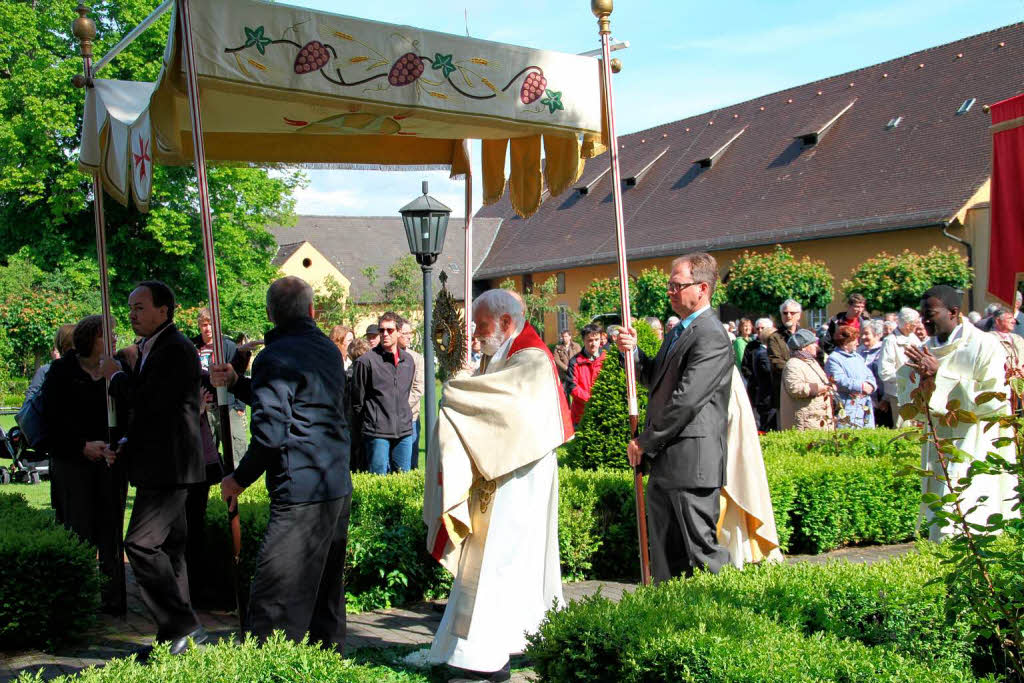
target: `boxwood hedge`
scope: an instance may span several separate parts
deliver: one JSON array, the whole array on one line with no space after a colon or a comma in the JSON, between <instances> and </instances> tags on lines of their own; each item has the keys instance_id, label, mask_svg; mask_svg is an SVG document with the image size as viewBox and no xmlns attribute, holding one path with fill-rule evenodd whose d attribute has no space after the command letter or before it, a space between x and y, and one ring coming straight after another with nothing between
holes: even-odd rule
<instances>
[{"instance_id":1,"label":"boxwood hedge","mask_svg":"<svg viewBox=\"0 0 1024 683\"><path fill-rule=\"evenodd\" d=\"M56 523L49 512L31 508L22 494L0 493L0 621L0 650L47 647L73 638L92 626L99 606L101 578L96 564L94 547L82 542L72 533Z\"/></svg>"},{"instance_id":2,"label":"boxwood hedge","mask_svg":"<svg viewBox=\"0 0 1024 683\"><path fill-rule=\"evenodd\" d=\"M414 683L428 681L424 676L377 666L360 665L305 643L295 644L275 635L260 647L251 639L242 644L225 641L190 650L180 656L170 656L166 645L157 647L145 665L139 663L133 658L112 660L101 668L90 668L74 675L45 679L41 673L23 674L17 683L35 683L47 680L63 683L196 683L212 681L236 681L251 683Z\"/></svg>"},{"instance_id":3,"label":"boxwood hedge","mask_svg":"<svg viewBox=\"0 0 1024 683\"><path fill-rule=\"evenodd\" d=\"M950 608L943 585L928 581L944 571L936 554L927 552L871 566L840 563L818 566L804 564L751 567L740 573L728 567L716 576L704 574L627 594L618 605L598 595L548 615L538 634L532 637L527 652L541 678L550 681L659 680L702 681L884 680L897 681L973 681L968 664L972 641L968 616Z\"/></svg>"},{"instance_id":4,"label":"boxwood hedge","mask_svg":"<svg viewBox=\"0 0 1024 683\"><path fill-rule=\"evenodd\" d=\"M852 543L893 543L914 537L920 486L914 476L898 474L902 465L917 463L916 446L902 440L892 441L895 433L888 430L864 430L852 441L844 442L842 455L832 455L824 433L796 432L767 435L761 440L783 552L819 553ZM384 477L355 475L346 577L350 610L361 610L398 605L446 593L451 578L426 554L422 519L423 473L412 472ZM562 467L560 471L559 535L563 574L567 580L632 578L639 574L638 567L632 477L628 471L603 469L592 471ZM212 500L207 513L208 565L201 574L209 579L200 597L223 604L230 595L226 514L222 503ZM242 496L243 569L250 576L267 521L267 492L258 483Z\"/></svg>"}]
</instances>

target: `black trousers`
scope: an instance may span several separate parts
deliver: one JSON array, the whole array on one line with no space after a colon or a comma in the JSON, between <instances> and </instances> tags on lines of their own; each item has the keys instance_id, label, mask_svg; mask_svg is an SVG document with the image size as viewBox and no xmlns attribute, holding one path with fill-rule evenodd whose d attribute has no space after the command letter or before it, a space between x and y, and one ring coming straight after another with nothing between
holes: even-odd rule
<instances>
[{"instance_id":1,"label":"black trousers","mask_svg":"<svg viewBox=\"0 0 1024 683\"><path fill-rule=\"evenodd\" d=\"M310 503L281 503L272 501L267 529L260 551L252 587L249 611L249 631L264 640L275 630L282 630L289 639L298 641L308 632L312 643L343 653L346 623L344 581L343 572L346 552L351 495L330 501Z\"/></svg>"},{"instance_id":2,"label":"black trousers","mask_svg":"<svg viewBox=\"0 0 1024 683\"><path fill-rule=\"evenodd\" d=\"M136 577L142 598L158 626L156 640L169 641L182 637L199 627L199 623L190 601L185 554L187 537L186 506L187 488L165 489L138 488L125 540L125 549Z\"/></svg>"},{"instance_id":3,"label":"black trousers","mask_svg":"<svg viewBox=\"0 0 1024 683\"><path fill-rule=\"evenodd\" d=\"M705 569L716 574L729 560L729 552L718 543L716 530L720 507L720 488L682 489L667 489L660 487L656 481L649 480L647 488L647 512L652 579L656 584L680 575L691 576L696 569Z\"/></svg>"}]
</instances>

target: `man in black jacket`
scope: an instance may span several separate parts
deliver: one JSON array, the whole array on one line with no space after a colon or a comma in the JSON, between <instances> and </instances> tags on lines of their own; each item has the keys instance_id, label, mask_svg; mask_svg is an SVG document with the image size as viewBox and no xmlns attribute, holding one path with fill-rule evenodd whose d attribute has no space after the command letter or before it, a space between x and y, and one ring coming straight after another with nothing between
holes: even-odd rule
<instances>
[{"instance_id":1,"label":"man in black jacket","mask_svg":"<svg viewBox=\"0 0 1024 683\"><path fill-rule=\"evenodd\" d=\"M413 423L409 400L415 374L415 362L411 355L399 345L401 318L393 312L386 312L380 318L378 324L380 343L358 359L353 366L352 406L355 417L360 425L370 472L377 474L406 471L411 467L413 443Z\"/></svg>"},{"instance_id":2,"label":"man in black jacket","mask_svg":"<svg viewBox=\"0 0 1024 683\"><path fill-rule=\"evenodd\" d=\"M135 334L143 337L134 369L124 373L113 359L104 359L102 369L110 381L110 394L133 413L122 452L129 482L137 489L124 545L143 599L158 626L156 640L170 642L172 654L186 650L189 636L198 644L207 638L191 606L185 557L187 530L185 506L188 487L204 481L205 467L200 432L200 370L194 345L173 325L175 304L173 291L161 281L142 281L129 297L130 321Z\"/></svg>"},{"instance_id":3,"label":"man in black jacket","mask_svg":"<svg viewBox=\"0 0 1024 683\"><path fill-rule=\"evenodd\" d=\"M313 289L298 277L286 277L273 282L267 293L267 314L276 327L266 335L266 348L254 361L251 380L238 375L229 363L211 368L212 383L230 388L240 400L252 405L252 440L234 474L223 478L222 497L228 502L265 473L270 499L270 515L253 580L249 614L249 630L264 640L277 628L297 642L308 632L311 641L342 653L345 635L344 566L352 488L349 467L349 437L345 406L345 376L340 351L316 326L313 317Z\"/></svg>"},{"instance_id":4,"label":"man in black jacket","mask_svg":"<svg viewBox=\"0 0 1024 683\"><path fill-rule=\"evenodd\" d=\"M675 259L668 284L668 295L673 311L683 319L663 341L657 356L652 359L636 348L636 331L621 330L617 342L620 351L627 355L636 352L637 379L650 389L645 429L628 444L628 459L635 468L645 462L651 470L646 492L652 578L658 583L703 568L715 573L729 561L729 552L718 543L716 531L720 508L720 489L726 482L728 410L734 361L731 342L709 304L718 276L717 262L707 253L692 253Z\"/></svg>"}]
</instances>

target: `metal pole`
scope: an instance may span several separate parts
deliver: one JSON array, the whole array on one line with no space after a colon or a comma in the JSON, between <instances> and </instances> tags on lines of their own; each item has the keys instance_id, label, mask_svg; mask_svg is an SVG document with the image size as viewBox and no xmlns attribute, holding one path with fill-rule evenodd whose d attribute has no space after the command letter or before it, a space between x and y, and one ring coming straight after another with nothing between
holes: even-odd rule
<instances>
[{"instance_id":1,"label":"metal pole","mask_svg":"<svg viewBox=\"0 0 1024 683\"><path fill-rule=\"evenodd\" d=\"M620 301L623 325L627 328L632 327L629 299L629 283L627 266L619 157L619 149L615 127L610 38L610 15L613 9L613 0L591 0L592 13L598 18L602 48L601 72L605 93L605 113L608 124L608 144L610 156L617 250L618 271L620 286ZM634 470L634 483L642 580L645 586L651 583L649 554L642 472L637 466ZM638 426L638 410L635 365L630 357L624 361L631 436L636 437Z\"/></svg>"},{"instance_id":2,"label":"metal pole","mask_svg":"<svg viewBox=\"0 0 1024 683\"><path fill-rule=\"evenodd\" d=\"M151 14L127 34L96 63L92 71L92 75L96 74L157 20L173 6L173 0L166 0L162 4L157 7Z\"/></svg>"},{"instance_id":3,"label":"metal pole","mask_svg":"<svg viewBox=\"0 0 1024 683\"><path fill-rule=\"evenodd\" d=\"M466 337L466 354L465 358L468 362L471 355L472 343L472 310L473 292L472 288L473 276L473 249L472 245L473 235L472 192L472 177L471 172L467 171L465 179L465 209L466 213L465 226L465 282L464 305L464 318Z\"/></svg>"},{"instance_id":4,"label":"metal pole","mask_svg":"<svg viewBox=\"0 0 1024 683\"><path fill-rule=\"evenodd\" d=\"M436 421L437 402L435 388L434 351L431 331L433 327L432 318L432 265L421 265L423 276L424 308L424 328L427 332L424 342L424 367L425 425L428 444L433 434Z\"/></svg>"},{"instance_id":5,"label":"metal pole","mask_svg":"<svg viewBox=\"0 0 1024 683\"><path fill-rule=\"evenodd\" d=\"M108 358L113 358L115 351L110 326L112 320L109 289L109 278L106 249L105 216L104 212L102 184L97 170L92 173L92 183L95 235L100 284L102 319L101 327L105 354ZM87 97L93 73L93 59L92 45L96 32L94 23L87 15L91 8L81 3L76 10L80 16L73 24L73 32L80 43L80 49L84 64L84 86ZM116 427L116 414L113 401L108 392L107 399L108 429ZM109 379L106 385L109 391Z\"/></svg>"},{"instance_id":6,"label":"metal pole","mask_svg":"<svg viewBox=\"0 0 1024 683\"><path fill-rule=\"evenodd\" d=\"M224 354L212 222L212 212L210 203L194 43L191 24L189 0L178 0L182 33L183 52L194 149L194 162L198 184L205 267L213 336L213 363L220 364L228 361ZM237 499L228 501L228 517L232 540L233 579L240 624L244 631L248 594L242 588L240 578L241 535ZM223 469L225 476L231 474L235 468L231 434L227 387L217 387L217 398L220 416L223 457Z\"/></svg>"}]
</instances>

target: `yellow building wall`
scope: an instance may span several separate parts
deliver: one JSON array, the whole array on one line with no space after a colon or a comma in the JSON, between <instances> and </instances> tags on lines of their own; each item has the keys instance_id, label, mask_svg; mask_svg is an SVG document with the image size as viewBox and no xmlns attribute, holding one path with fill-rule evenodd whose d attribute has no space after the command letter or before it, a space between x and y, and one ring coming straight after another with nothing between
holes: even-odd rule
<instances>
[{"instance_id":1,"label":"yellow building wall","mask_svg":"<svg viewBox=\"0 0 1024 683\"><path fill-rule=\"evenodd\" d=\"M347 277L314 247L308 242L304 242L295 253L283 263L279 270L284 276L294 276L305 280L315 290L322 291L328 278L334 278L341 285L347 300L351 283Z\"/></svg>"},{"instance_id":2,"label":"yellow building wall","mask_svg":"<svg viewBox=\"0 0 1024 683\"><path fill-rule=\"evenodd\" d=\"M833 275L834 299L826 309L830 316L845 308L840 284L864 261L877 255L881 252L898 253L906 249L917 252L925 252L934 246L945 248L954 247L966 256L966 249L943 235L941 228L925 228L787 243L783 245L799 258L806 256L823 261ZM576 311L582 294L594 279L613 277L618 273L616 263L556 271L533 272L533 283L538 284L560 272L565 272L565 294L556 294L551 304L567 306L570 311ZM987 247L988 235L987 208L966 211L967 230L960 228L950 229L953 234L962 237L967 233L976 245L985 244L984 263L987 264ZM774 245L753 248L713 251L723 275L731 266L733 261L745 251L764 253L774 249ZM629 275L636 276L644 269L655 266L667 271L674 256L632 261L628 264ZM545 341L550 344L557 341L557 313L548 313L545 318ZM979 294L987 280L987 268L984 281L977 273L975 288L975 309L985 307ZM522 290L522 276L511 277L518 289ZM975 262L979 261L980 249L975 246ZM495 285L507 278L499 278L494 281ZM808 324L805 314L803 324Z\"/></svg>"}]
</instances>

